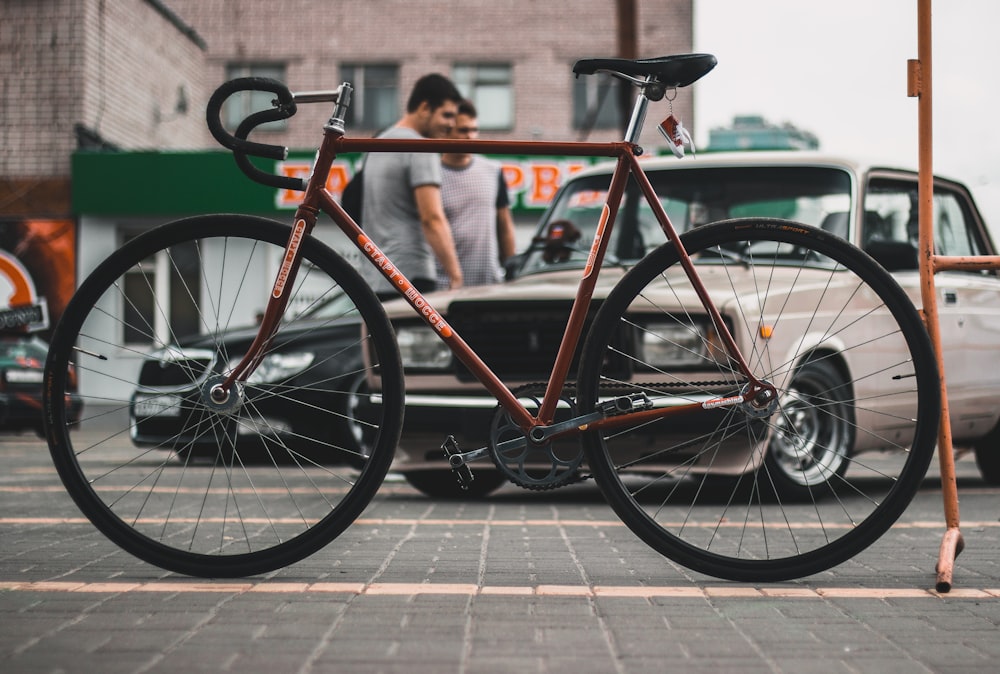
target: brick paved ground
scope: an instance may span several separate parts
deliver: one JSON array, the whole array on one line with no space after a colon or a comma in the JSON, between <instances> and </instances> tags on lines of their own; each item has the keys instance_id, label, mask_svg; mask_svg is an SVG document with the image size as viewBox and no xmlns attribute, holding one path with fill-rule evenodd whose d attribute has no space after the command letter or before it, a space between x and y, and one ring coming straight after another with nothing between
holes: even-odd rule
<instances>
[{"instance_id":1,"label":"brick paved ground","mask_svg":"<svg viewBox=\"0 0 1000 674\"><path fill-rule=\"evenodd\" d=\"M956 565L955 588L947 597L934 594L934 567L943 529L939 491L931 480L893 532L864 554L824 574L794 582L759 586L729 583L694 575L651 552L617 521L590 484L540 496L509 488L487 502L430 502L398 481L388 483L366 516L331 546L304 562L271 575L238 582L194 580L159 571L120 552L83 520L59 485L42 442L25 436L2 436L0 450L0 671L7 672L397 672L407 673L588 672L996 672L1000 594L998 490L983 486L969 460L960 462L963 529L968 546Z\"/></svg>"}]
</instances>

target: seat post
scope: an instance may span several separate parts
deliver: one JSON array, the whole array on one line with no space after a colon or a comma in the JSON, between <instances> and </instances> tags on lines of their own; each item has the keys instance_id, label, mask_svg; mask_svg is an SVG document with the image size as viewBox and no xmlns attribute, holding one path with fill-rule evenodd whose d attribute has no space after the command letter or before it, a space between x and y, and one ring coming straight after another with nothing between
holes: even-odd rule
<instances>
[{"instance_id":1,"label":"seat post","mask_svg":"<svg viewBox=\"0 0 1000 674\"><path fill-rule=\"evenodd\" d=\"M624 140L629 143L638 144L640 135L642 130L649 101L645 93L644 86L640 91L633 106L630 120L626 130ZM653 77L647 77L646 82L653 82Z\"/></svg>"}]
</instances>

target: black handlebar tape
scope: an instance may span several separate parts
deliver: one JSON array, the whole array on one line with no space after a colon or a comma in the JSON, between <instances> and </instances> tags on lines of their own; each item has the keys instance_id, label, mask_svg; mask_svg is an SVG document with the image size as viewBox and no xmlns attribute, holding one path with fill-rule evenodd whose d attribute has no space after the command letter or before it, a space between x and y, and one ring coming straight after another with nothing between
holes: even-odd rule
<instances>
[{"instance_id":1,"label":"black handlebar tape","mask_svg":"<svg viewBox=\"0 0 1000 674\"><path fill-rule=\"evenodd\" d=\"M218 87L209 100L206 113L208 126L214 138L225 147L233 151L237 164L244 173L253 180L266 185L283 189L303 190L306 182L301 179L274 175L261 171L252 165L246 155L278 160L286 158L288 149L282 146L259 143L247 140L250 132L260 124L290 118L297 110L292 94L283 83L267 78L249 77L231 80ZM221 123L221 109L226 99L239 91L268 91L277 97L275 108L254 113L242 122L234 135L228 133Z\"/></svg>"}]
</instances>

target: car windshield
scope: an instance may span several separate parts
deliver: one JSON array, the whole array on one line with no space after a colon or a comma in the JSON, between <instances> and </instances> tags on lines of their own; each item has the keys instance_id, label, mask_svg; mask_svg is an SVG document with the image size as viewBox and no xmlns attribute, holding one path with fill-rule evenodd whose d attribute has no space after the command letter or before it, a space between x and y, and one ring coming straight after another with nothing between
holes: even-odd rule
<instances>
[{"instance_id":1,"label":"car windshield","mask_svg":"<svg viewBox=\"0 0 1000 674\"><path fill-rule=\"evenodd\" d=\"M821 167L756 167L719 167L648 170L647 174L669 218L679 233L719 220L742 217L777 217L829 229L834 225L844 228L836 233L846 236L851 190L851 177L844 169ZM567 266L582 266L587 259L590 245L606 199L610 175L606 174L575 179L567 183L546 215L525 260L521 273L543 272ZM630 177L609 245L607 261L636 261L667 240L634 179ZM581 233L576 243L557 252L544 243L552 223L561 228L569 224Z\"/></svg>"},{"instance_id":2,"label":"car windshield","mask_svg":"<svg viewBox=\"0 0 1000 674\"><path fill-rule=\"evenodd\" d=\"M285 320L304 318L315 319L337 319L357 315L357 309L352 299L339 289L325 292L322 299L316 300L298 311L291 311L286 315Z\"/></svg>"}]
</instances>

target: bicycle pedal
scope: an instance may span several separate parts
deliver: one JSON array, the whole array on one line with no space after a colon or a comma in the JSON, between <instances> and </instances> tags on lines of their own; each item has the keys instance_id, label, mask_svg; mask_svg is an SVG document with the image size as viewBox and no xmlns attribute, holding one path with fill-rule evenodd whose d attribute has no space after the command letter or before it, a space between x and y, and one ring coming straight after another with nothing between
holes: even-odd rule
<instances>
[{"instance_id":1,"label":"bicycle pedal","mask_svg":"<svg viewBox=\"0 0 1000 674\"><path fill-rule=\"evenodd\" d=\"M616 416L629 413L636 412L652 408L653 404L644 392L621 397L602 403L598 406L599 410L606 416Z\"/></svg>"},{"instance_id":2,"label":"bicycle pedal","mask_svg":"<svg viewBox=\"0 0 1000 674\"><path fill-rule=\"evenodd\" d=\"M470 485L475 479L473 474L460 450L456 440L453 435L448 435L441 447L448 460L451 468L455 474L459 484L463 490L468 490Z\"/></svg>"}]
</instances>

